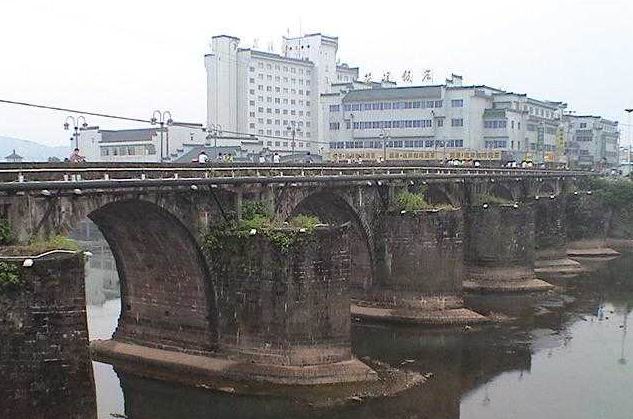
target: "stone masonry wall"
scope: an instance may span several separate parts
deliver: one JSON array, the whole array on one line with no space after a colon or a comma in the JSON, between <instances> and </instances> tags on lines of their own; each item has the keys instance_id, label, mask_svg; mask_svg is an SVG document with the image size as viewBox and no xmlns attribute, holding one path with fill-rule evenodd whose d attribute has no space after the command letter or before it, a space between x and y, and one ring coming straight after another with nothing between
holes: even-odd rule
<instances>
[{"instance_id":1,"label":"stone masonry wall","mask_svg":"<svg viewBox=\"0 0 633 419\"><path fill-rule=\"evenodd\" d=\"M606 241L611 211L602 201L595 196L584 193L580 193L577 195L570 195L567 200L566 211L566 215L568 227L567 231L570 242L570 247L582 247L586 246L593 247L602 247Z\"/></svg>"},{"instance_id":2,"label":"stone masonry wall","mask_svg":"<svg viewBox=\"0 0 633 419\"><path fill-rule=\"evenodd\" d=\"M333 228L318 228L312 233L297 233L303 235L286 252L282 251L262 235L232 238L230 243L226 240L222 249L212 251L209 257L214 268L218 290L218 306L220 315L218 320L220 349L235 356L263 363L298 366L323 364L351 359L349 295L348 291L350 271L349 242L347 226Z\"/></svg>"},{"instance_id":3,"label":"stone masonry wall","mask_svg":"<svg viewBox=\"0 0 633 419\"><path fill-rule=\"evenodd\" d=\"M361 299L386 302L392 302L396 299L398 305L412 305L417 307L422 299L429 304L435 300L431 297L454 297L457 301L461 295L463 274L463 218L460 210L445 210L438 212L422 212L415 214L389 214L384 219L384 237L383 274L371 290L367 290L364 295L358 295Z\"/></svg>"},{"instance_id":4,"label":"stone masonry wall","mask_svg":"<svg viewBox=\"0 0 633 419\"><path fill-rule=\"evenodd\" d=\"M22 269L22 261L10 262L20 267L25 284L13 290L0 290L0 384L0 417L49 418L96 418L96 404L93 375L88 348L88 336L84 287L84 263L81 255L58 254L44 259L35 259L33 267Z\"/></svg>"},{"instance_id":5,"label":"stone masonry wall","mask_svg":"<svg viewBox=\"0 0 633 419\"><path fill-rule=\"evenodd\" d=\"M543 197L535 201L534 205L535 211L535 241L537 258L542 259L557 259L566 257L567 235L567 220L565 215L566 205L566 201L564 196L559 196L554 199Z\"/></svg>"},{"instance_id":6,"label":"stone masonry wall","mask_svg":"<svg viewBox=\"0 0 633 419\"><path fill-rule=\"evenodd\" d=\"M491 206L487 208L480 206L472 206L467 208L465 215L466 236L465 255L465 263L467 267L467 275L470 279L507 280L521 280L533 277L533 269L535 257L534 242L534 213L533 208L524 204L515 209L512 205L502 206Z\"/></svg>"}]
</instances>

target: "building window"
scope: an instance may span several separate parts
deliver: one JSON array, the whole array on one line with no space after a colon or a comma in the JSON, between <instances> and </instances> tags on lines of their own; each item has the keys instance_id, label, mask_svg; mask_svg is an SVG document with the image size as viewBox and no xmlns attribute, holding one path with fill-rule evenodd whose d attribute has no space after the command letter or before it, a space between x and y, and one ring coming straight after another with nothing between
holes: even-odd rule
<instances>
[{"instance_id":1,"label":"building window","mask_svg":"<svg viewBox=\"0 0 633 419\"><path fill-rule=\"evenodd\" d=\"M339 112L340 110L340 105L330 105L329 108L330 112Z\"/></svg>"},{"instance_id":2,"label":"building window","mask_svg":"<svg viewBox=\"0 0 633 419\"><path fill-rule=\"evenodd\" d=\"M587 126L587 124L585 123L580 123L580 128L586 128Z\"/></svg>"},{"instance_id":3,"label":"building window","mask_svg":"<svg viewBox=\"0 0 633 419\"><path fill-rule=\"evenodd\" d=\"M454 127L463 127L463 119L461 118L453 118L455 119L451 119L451 126Z\"/></svg>"},{"instance_id":4,"label":"building window","mask_svg":"<svg viewBox=\"0 0 633 419\"><path fill-rule=\"evenodd\" d=\"M451 107L463 107L463 99L453 99L455 100L451 100Z\"/></svg>"},{"instance_id":5,"label":"building window","mask_svg":"<svg viewBox=\"0 0 633 419\"><path fill-rule=\"evenodd\" d=\"M249 123L249 128L255 128L255 123Z\"/></svg>"},{"instance_id":6,"label":"building window","mask_svg":"<svg viewBox=\"0 0 633 419\"><path fill-rule=\"evenodd\" d=\"M443 124L444 120L442 119L437 119L436 122L436 126L439 127L443 127Z\"/></svg>"},{"instance_id":7,"label":"building window","mask_svg":"<svg viewBox=\"0 0 633 419\"><path fill-rule=\"evenodd\" d=\"M330 125L330 130L340 130L340 123L338 122L330 122L329 127Z\"/></svg>"}]
</instances>

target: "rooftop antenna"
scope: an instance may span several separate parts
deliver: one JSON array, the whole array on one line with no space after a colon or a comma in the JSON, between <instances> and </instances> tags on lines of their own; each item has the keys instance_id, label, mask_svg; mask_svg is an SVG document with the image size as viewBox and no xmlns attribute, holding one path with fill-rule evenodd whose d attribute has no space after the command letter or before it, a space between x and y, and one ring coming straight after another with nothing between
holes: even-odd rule
<instances>
[{"instance_id":1,"label":"rooftop antenna","mask_svg":"<svg viewBox=\"0 0 633 419\"><path fill-rule=\"evenodd\" d=\"M273 41L270 41L268 44L268 52L274 52L274 45Z\"/></svg>"},{"instance_id":2,"label":"rooftop antenna","mask_svg":"<svg viewBox=\"0 0 633 419\"><path fill-rule=\"evenodd\" d=\"M258 38L254 38L252 47L253 49L257 49L258 48L259 40Z\"/></svg>"}]
</instances>

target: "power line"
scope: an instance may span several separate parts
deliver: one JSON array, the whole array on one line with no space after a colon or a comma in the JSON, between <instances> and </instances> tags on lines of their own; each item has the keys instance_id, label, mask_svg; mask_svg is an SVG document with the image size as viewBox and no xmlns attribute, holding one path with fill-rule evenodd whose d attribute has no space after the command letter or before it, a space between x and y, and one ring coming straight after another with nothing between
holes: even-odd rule
<instances>
[{"instance_id":1,"label":"power line","mask_svg":"<svg viewBox=\"0 0 633 419\"><path fill-rule=\"evenodd\" d=\"M143 119L126 117L108 114L104 114L86 111L77 110L65 108L43 105L35 104L24 102L15 101L0 99L0 103L3 103L17 105L59 111L95 116L114 119L122 120L131 121L135 122L152 123L151 120L145 120Z\"/></svg>"},{"instance_id":2,"label":"power line","mask_svg":"<svg viewBox=\"0 0 633 419\"><path fill-rule=\"evenodd\" d=\"M151 120L114 115L74 109L65 108L54 106L43 105L25 102L0 99L0 103L52 110L100 117L128 121L146 123L153 125ZM246 137L244 139L262 138L278 140L289 141L290 139L286 137L260 134L255 134L233 131L220 130L224 133ZM185 127L192 129L197 129L203 131L207 131L205 126L198 124L174 123L174 125ZM329 144L329 142L301 138L297 141L316 144Z\"/></svg>"}]
</instances>

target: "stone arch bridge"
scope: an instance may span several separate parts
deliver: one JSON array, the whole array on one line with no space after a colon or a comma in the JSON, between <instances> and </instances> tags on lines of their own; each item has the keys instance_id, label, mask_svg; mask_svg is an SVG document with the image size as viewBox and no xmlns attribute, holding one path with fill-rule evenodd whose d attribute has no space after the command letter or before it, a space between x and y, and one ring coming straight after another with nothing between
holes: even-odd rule
<instances>
[{"instance_id":1,"label":"stone arch bridge","mask_svg":"<svg viewBox=\"0 0 633 419\"><path fill-rule=\"evenodd\" d=\"M564 210L553 206L540 228L533 207L537 200L544 206L582 187L587 174L578 172L512 169L363 166L227 166L223 167L150 165L90 165L74 166L51 165L9 166L0 170L0 217L8 220L19 242L67 232L86 216L96 223L111 247L121 280L122 310L113 341L127 345L198 356L249 361L249 373L234 367L234 375L253 375L269 381L311 383L355 380L367 375L367 369L351 353L349 303L356 318L428 323L481 321L482 317L463 308L461 296L463 280L473 288L511 290L547 288L547 284L534 278L535 238L555 249L548 254L558 257L565 244L564 230L558 229L551 238L551 225L564 225ZM334 227L316 233L316 242L282 256L263 244L251 248L253 252L229 256L227 267L237 258L236 270L216 271L215 254L205 247L204 237L210 226L240 216L247 201L261 201L280 219L285 220L297 214L313 214ZM412 214L392 210L394 199L401 190L424 192L428 202L446 209ZM287 269L274 272L254 261L288 263ZM114 357L125 349L106 347L101 351ZM493 201L505 204L493 208Z\"/></svg>"}]
</instances>

